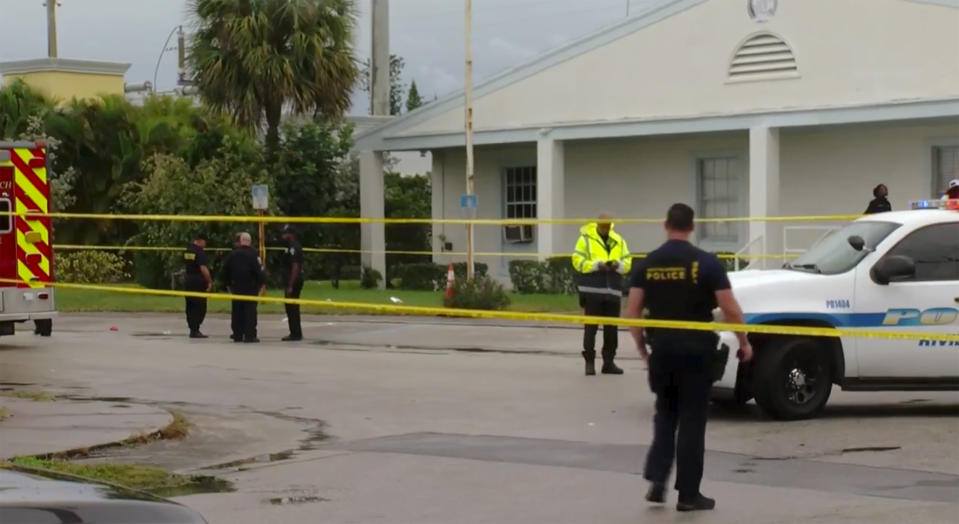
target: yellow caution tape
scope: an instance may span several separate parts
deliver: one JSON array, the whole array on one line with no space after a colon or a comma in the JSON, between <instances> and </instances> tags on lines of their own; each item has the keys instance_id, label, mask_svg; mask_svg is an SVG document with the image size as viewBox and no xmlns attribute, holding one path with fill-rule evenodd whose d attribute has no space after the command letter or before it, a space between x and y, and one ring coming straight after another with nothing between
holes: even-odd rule
<instances>
[{"instance_id":1,"label":"yellow caution tape","mask_svg":"<svg viewBox=\"0 0 959 524\"><path fill-rule=\"evenodd\" d=\"M642 319L614 318L566 314L496 311L351 302L338 302L317 300L180 291L55 282L44 284L57 288L152 296L205 298L216 300L235 300L277 304L290 304L340 310L360 310L395 314L523 321L532 321L574 324L600 324L627 327L692 330L699 331L733 331L762 334L821 337L860 337L867 338L959 342L959 334L949 334L887 331L841 328L825 328L773 325L752 325L715 322L688 322ZM0 278L0 282L19 283L24 281Z\"/></svg>"},{"instance_id":2,"label":"yellow caution tape","mask_svg":"<svg viewBox=\"0 0 959 524\"><path fill-rule=\"evenodd\" d=\"M398 255L467 257L467 252L448 252L389 250L370 250L331 248L303 248L304 252L310 253L343 254L375 254ZM84 250L123 251L140 251L173 252L183 251L184 247L168 246L124 246L94 245L56 244L53 249L58 250L80 251ZM724 253L715 255L721 259L786 259L799 257L794 254L745 254L739 255ZM481 257L539 258L540 254L533 252L474 252L474 256ZM562 257L571 257L573 253L562 253L547 256L547 258ZM230 251L230 248L207 248L206 251L215 252ZM631 258L645 258L648 253L633 253ZM267 247L268 251L286 251L284 247Z\"/></svg>"},{"instance_id":3,"label":"yellow caution tape","mask_svg":"<svg viewBox=\"0 0 959 524\"><path fill-rule=\"evenodd\" d=\"M52 213L14 212L0 212L0 216L28 216L34 218L70 219L85 220L116 220L182 222L205 222L307 224L433 224L485 225L489 226L555 224L580 225L596 221L595 218L527 219L460 219L426 218L378 218L356 217L293 217L271 216L181 215L153 214L96 214L56 212ZM864 215L812 215L806 216L751 217L706 218L696 219L700 223L784 222L852 221ZM662 224L664 218L625 218L612 220L617 224Z\"/></svg>"}]
</instances>

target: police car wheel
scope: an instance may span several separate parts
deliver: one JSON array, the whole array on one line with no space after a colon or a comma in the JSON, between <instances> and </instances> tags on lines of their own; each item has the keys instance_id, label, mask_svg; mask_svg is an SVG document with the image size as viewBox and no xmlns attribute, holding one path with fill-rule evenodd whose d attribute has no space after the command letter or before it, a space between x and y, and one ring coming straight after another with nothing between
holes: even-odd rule
<instances>
[{"instance_id":1,"label":"police car wheel","mask_svg":"<svg viewBox=\"0 0 959 524\"><path fill-rule=\"evenodd\" d=\"M36 333L41 336L48 337L52 335L52 320L50 319L36 320Z\"/></svg>"},{"instance_id":2,"label":"police car wheel","mask_svg":"<svg viewBox=\"0 0 959 524\"><path fill-rule=\"evenodd\" d=\"M827 350L813 339L805 338L789 338L785 339L774 339L758 351L753 376L753 392L757 402L764 411L774 418L782 420L796 420L814 417L822 410L829 398L832 387L831 366Z\"/></svg>"}]
</instances>

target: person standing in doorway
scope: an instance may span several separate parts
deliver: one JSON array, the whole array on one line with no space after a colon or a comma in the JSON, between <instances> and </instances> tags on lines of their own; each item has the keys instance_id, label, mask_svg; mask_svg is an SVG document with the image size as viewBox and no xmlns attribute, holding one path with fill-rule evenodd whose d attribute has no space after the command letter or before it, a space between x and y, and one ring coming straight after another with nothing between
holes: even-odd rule
<instances>
[{"instance_id":1,"label":"person standing in doorway","mask_svg":"<svg viewBox=\"0 0 959 524\"><path fill-rule=\"evenodd\" d=\"M238 245L227 257L223 265L221 276L224 283L231 294L251 296L263 295L265 291L265 276L262 264L257 252L252 246L252 238L249 233L244 232L239 234L237 239ZM232 330L232 339L238 343L258 343L257 332L257 302L249 300L233 300L231 320Z\"/></svg>"},{"instance_id":2,"label":"person standing in doorway","mask_svg":"<svg viewBox=\"0 0 959 524\"><path fill-rule=\"evenodd\" d=\"M864 214L866 215L887 212L892 210L891 204L888 199L888 188L883 184L878 184L873 190L874 199L869 204Z\"/></svg>"},{"instance_id":3,"label":"person standing in doorway","mask_svg":"<svg viewBox=\"0 0 959 524\"><path fill-rule=\"evenodd\" d=\"M183 256L185 267L185 273L184 282L186 291L209 293L212 288L212 279L205 250L208 240L206 234L198 233L192 243L185 249ZM195 339L203 339L207 338L200 329L207 313L207 299L199 297L186 297L185 304L187 322L190 332L189 337Z\"/></svg>"},{"instance_id":4,"label":"person standing in doorway","mask_svg":"<svg viewBox=\"0 0 959 524\"><path fill-rule=\"evenodd\" d=\"M631 267L631 258L626 241L615 231L609 214L603 212L596 222L583 226L572 257L573 266L579 274L578 287L580 302L588 316L617 318L621 315L623 275L628 274ZM623 370L614 363L618 345L618 327L614 325L604 325L602 355L603 361L602 374L623 375ZM595 345L599 324L586 324L584 331L583 354L586 375L595 375Z\"/></svg>"},{"instance_id":5,"label":"person standing in doorway","mask_svg":"<svg viewBox=\"0 0 959 524\"><path fill-rule=\"evenodd\" d=\"M942 200L959 200L959 179L952 179L948 184L946 193L942 196Z\"/></svg>"},{"instance_id":6,"label":"person standing in doorway","mask_svg":"<svg viewBox=\"0 0 959 524\"><path fill-rule=\"evenodd\" d=\"M283 280L285 284L285 298L292 299L299 299L304 285L303 251L295 229L288 224L283 231L283 239L288 243L283 255ZM283 341L299 341L303 339L301 323L300 308L298 304L289 304L285 305L290 333Z\"/></svg>"},{"instance_id":7,"label":"person standing in doorway","mask_svg":"<svg viewBox=\"0 0 959 524\"><path fill-rule=\"evenodd\" d=\"M700 493L700 486L703 474L707 413L719 338L715 332L656 328L645 333L639 328L630 328L641 358L648 363L650 388L656 395L653 442L648 453L644 476L651 484L646 499L659 504L666 500L666 485L674 459L677 463L676 487L679 492L678 511L712 510L716 502ZM692 322L709 322L713 320L713 311L718 305L729 323L743 324L743 315L733 293L725 270L717 257L693 246L688 240L694 229L694 210L681 202L669 208L665 226L668 241L651 253L632 275L627 318L641 318L645 308L650 319ZM737 333L740 345L739 356L744 362L752 359L752 349L745 333ZM647 348L647 341L651 345L652 353Z\"/></svg>"}]
</instances>

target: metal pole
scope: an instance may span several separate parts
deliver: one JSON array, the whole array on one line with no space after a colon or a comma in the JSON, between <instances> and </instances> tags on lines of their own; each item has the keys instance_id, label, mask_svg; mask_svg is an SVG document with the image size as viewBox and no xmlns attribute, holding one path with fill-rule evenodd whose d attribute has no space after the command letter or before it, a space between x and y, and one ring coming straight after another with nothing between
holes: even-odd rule
<instances>
[{"instance_id":1,"label":"metal pole","mask_svg":"<svg viewBox=\"0 0 959 524\"><path fill-rule=\"evenodd\" d=\"M258 226L259 250L260 259L263 264L264 268L266 267L266 259L265 236L265 226L263 221L261 220ZM264 210L260 209L257 212L258 216L262 218L264 215Z\"/></svg>"},{"instance_id":2,"label":"metal pole","mask_svg":"<svg viewBox=\"0 0 959 524\"><path fill-rule=\"evenodd\" d=\"M57 58L58 56L56 14L57 0L47 0L46 6L47 8L48 34L48 58Z\"/></svg>"},{"instance_id":3,"label":"metal pole","mask_svg":"<svg viewBox=\"0 0 959 524\"><path fill-rule=\"evenodd\" d=\"M465 0L465 86L464 90L465 106L465 130L466 152L466 192L468 196L474 194L474 161L473 138L473 109L472 104L473 72L472 49L472 22L471 18L472 0ZM471 281L474 277L474 224L470 223L467 226L467 279Z\"/></svg>"}]
</instances>

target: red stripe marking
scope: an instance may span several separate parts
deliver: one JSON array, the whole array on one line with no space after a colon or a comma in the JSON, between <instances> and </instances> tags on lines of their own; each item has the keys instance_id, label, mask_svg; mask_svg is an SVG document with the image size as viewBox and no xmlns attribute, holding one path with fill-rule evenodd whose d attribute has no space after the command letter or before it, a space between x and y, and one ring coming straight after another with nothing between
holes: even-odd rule
<instances>
[{"instance_id":1,"label":"red stripe marking","mask_svg":"<svg viewBox=\"0 0 959 524\"><path fill-rule=\"evenodd\" d=\"M50 246L47 242L38 242L34 244L42 255L49 260L52 260L52 250ZM26 235L26 234L34 231L26 222L22 220L17 220L17 228Z\"/></svg>"},{"instance_id":2,"label":"red stripe marking","mask_svg":"<svg viewBox=\"0 0 959 524\"><path fill-rule=\"evenodd\" d=\"M31 262L27 254L20 251L18 253L18 260L24 264L30 272L42 282L49 282L50 278L48 274L40 268L39 263Z\"/></svg>"},{"instance_id":3,"label":"red stripe marking","mask_svg":"<svg viewBox=\"0 0 959 524\"><path fill-rule=\"evenodd\" d=\"M43 158L45 161L46 157L46 150L42 148L36 148L30 150L32 154L36 157Z\"/></svg>"},{"instance_id":4,"label":"red stripe marking","mask_svg":"<svg viewBox=\"0 0 959 524\"><path fill-rule=\"evenodd\" d=\"M26 208L28 212L43 212L35 202L25 193L19 192L16 196L17 201L18 201ZM20 219L23 220L23 218Z\"/></svg>"},{"instance_id":5,"label":"red stripe marking","mask_svg":"<svg viewBox=\"0 0 959 524\"><path fill-rule=\"evenodd\" d=\"M47 194L48 185L39 179L33 169L23 162L23 160L14 152L11 156L12 161L16 167L39 192ZM45 212L45 209L33 208Z\"/></svg>"}]
</instances>

